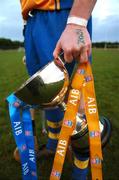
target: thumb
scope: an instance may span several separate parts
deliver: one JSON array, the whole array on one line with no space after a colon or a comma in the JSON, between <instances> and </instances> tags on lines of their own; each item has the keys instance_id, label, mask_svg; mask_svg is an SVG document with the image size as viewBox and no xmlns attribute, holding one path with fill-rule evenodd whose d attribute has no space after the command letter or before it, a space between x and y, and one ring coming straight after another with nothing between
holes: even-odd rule
<instances>
[{"instance_id":1,"label":"thumb","mask_svg":"<svg viewBox=\"0 0 119 180\"><path fill-rule=\"evenodd\" d=\"M53 55L55 59L57 59L59 54L60 54L60 53L62 49L61 50L61 45L59 41L58 41L54 50Z\"/></svg>"}]
</instances>

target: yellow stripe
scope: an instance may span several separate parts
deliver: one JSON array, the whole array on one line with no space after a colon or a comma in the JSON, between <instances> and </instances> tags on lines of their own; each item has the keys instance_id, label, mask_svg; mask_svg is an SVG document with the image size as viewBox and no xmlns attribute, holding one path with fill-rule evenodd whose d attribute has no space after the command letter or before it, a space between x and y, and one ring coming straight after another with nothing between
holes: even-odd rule
<instances>
[{"instance_id":1,"label":"yellow stripe","mask_svg":"<svg viewBox=\"0 0 119 180\"><path fill-rule=\"evenodd\" d=\"M54 139L58 139L59 137L59 133L55 134L57 133L53 133L49 132L48 135L49 138Z\"/></svg>"},{"instance_id":2,"label":"yellow stripe","mask_svg":"<svg viewBox=\"0 0 119 180\"><path fill-rule=\"evenodd\" d=\"M60 0L57 0L57 9L60 10Z\"/></svg>"},{"instance_id":3,"label":"yellow stripe","mask_svg":"<svg viewBox=\"0 0 119 180\"><path fill-rule=\"evenodd\" d=\"M75 166L81 169L83 169L87 168L89 161L89 159L84 161L78 160L75 156L74 162Z\"/></svg>"},{"instance_id":4,"label":"yellow stripe","mask_svg":"<svg viewBox=\"0 0 119 180\"><path fill-rule=\"evenodd\" d=\"M57 128L61 127L62 123L62 120L58 122L52 122L47 120L47 125L52 128Z\"/></svg>"}]
</instances>

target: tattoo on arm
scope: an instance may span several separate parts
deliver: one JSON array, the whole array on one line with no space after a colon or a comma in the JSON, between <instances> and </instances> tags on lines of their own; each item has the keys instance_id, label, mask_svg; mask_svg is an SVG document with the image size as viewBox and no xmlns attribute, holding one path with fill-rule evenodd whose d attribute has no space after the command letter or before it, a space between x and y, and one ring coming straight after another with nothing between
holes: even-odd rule
<instances>
[{"instance_id":1,"label":"tattoo on arm","mask_svg":"<svg viewBox=\"0 0 119 180\"><path fill-rule=\"evenodd\" d=\"M77 39L77 43L78 45L82 43L83 44L85 44L84 38L83 31L79 29L76 29Z\"/></svg>"}]
</instances>

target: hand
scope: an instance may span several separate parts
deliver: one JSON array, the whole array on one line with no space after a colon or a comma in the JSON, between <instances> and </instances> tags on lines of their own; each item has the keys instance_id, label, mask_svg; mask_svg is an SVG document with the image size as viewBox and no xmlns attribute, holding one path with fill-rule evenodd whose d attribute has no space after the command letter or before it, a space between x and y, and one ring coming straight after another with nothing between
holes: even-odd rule
<instances>
[{"instance_id":1,"label":"hand","mask_svg":"<svg viewBox=\"0 0 119 180\"><path fill-rule=\"evenodd\" d=\"M80 63L83 63L88 61L88 57L91 53L91 42L89 34L86 28L84 27L72 24L68 24L65 29L56 45L56 47L53 53L55 60L56 58L57 60L58 56L63 49L64 53L64 58L67 63L69 63L73 61L73 59L76 59L80 61Z\"/></svg>"}]
</instances>

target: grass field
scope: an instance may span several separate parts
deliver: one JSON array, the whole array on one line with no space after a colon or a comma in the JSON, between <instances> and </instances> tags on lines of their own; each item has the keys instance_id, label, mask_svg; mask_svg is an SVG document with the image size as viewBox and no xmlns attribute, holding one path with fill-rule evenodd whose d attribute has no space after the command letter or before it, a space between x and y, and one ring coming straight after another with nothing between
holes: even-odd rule
<instances>
[{"instance_id":1,"label":"grass field","mask_svg":"<svg viewBox=\"0 0 119 180\"><path fill-rule=\"evenodd\" d=\"M103 170L104 180L119 180L119 142L118 138L119 132L119 50L112 49L108 50L96 49L93 52L93 71L95 79L95 86L97 98L98 105L100 114L108 117L111 121L113 130L111 139L109 143L106 147L103 154L104 158L103 166ZM18 163L14 161L13 156L13 151L15 147L15 143L12 135L10 122L6 105L5 100L6 97L20 86L28 77L26 71L25 66L22 64L21 59L23 55L23 52L11 51L0 51L0 180L21 180L21 168ZM38 164L38 172L45 178L40 178L46 180L47 180L50 172L51 166L51 162L45 160L39 163ZM66 161L63 173L62 180L70 180L71 165ZM43 137L40 132L40 116L41 115L37 114L37 132L39 136L41 144L46 141L46 137Z\"/></svg>"}]
</instances>

